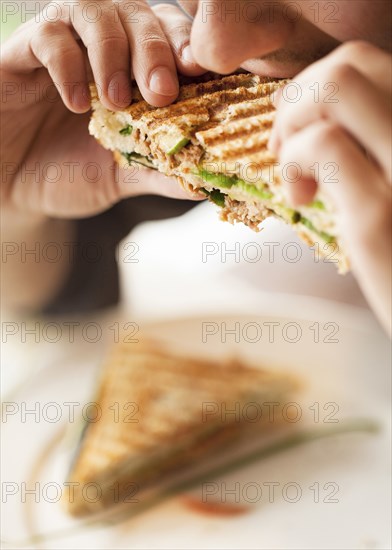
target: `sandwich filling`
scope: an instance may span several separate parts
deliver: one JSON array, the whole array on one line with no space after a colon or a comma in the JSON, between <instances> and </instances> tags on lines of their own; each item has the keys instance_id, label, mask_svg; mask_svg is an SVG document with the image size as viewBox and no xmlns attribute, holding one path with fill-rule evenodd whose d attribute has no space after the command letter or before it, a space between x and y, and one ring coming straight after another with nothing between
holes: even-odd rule
<instances>
[{"instance_id":1,"label":"sandwich filling","mask_svg":"<svg viewBox=\"0 0 392 550\"><path fill-rule=\"evenodd\" d=\"M191 192L203 192L208 199L219 206L221 218L231 222L241 221L256 231L265 217L275 216L294 226L298 234L310 244L317 242L321 253L331 254L331 247L335 245L341 273L347 269L348 263L340 246L333 206L327 198L319 193L311 204L294 209L288 205L282 183L284 176L283 170L267 147L269 137L275 116L275 111L272 101L273 95L286 81L273 81L248 73L242 73L219 78L213 77L206 82L188 84L181 87L179 96L174 104L163 108L154 108L142 99L136 88L133 101L126 110L119 112L107 111L100 102L93 87L92 92L93 115L90 124L90 133L96 137L104 147L113 151L116 159L124 165L133 164L155 169L167 175L176 177L182 186Z\"/></svg>"}]
</instances>

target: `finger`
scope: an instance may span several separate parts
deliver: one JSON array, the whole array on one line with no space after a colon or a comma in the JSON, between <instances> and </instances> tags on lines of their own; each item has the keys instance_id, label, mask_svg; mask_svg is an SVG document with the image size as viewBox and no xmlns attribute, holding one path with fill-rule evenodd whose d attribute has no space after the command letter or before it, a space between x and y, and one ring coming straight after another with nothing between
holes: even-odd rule
<instances>
[{"instance_id":1,"label":"finger","mask_svg":"<svg viewBox=\"0 0 392 550\"><path fill-rule=\"evenodd\" d=\"M392 90L392 67L390 54L368 42L360 41L350 41L335 50L325 58L325 61L332 66L347 63L351 65L365 76L383 93L390 94ZM322 65L320 60L316 65Z\"/></svg>"},{"instance_id":2,"label":"finger","mask_svg":"<svg viewBox=\"0 0 392 550\"><path fill-rule=\"evenodd\" d=\"M89 93L83 54L67 25L62 21L54 22L43 22L35 27L30 26L30 35L27 39L14 44L11 53L17 59L16 66L16 71L29 72L44 67L48 70L50 76L59 92L64 104L71 110L78 113L87 111L90 107Z\"/></svg>"},{"instance_id":3,"label":"finger","mask_svg":"<svg viewBox=\"0 0 392 550\"><path fill-rule=\"evenodd\" d=\"M297 163L294 164L289 164L286 172L287 184L287 192L289 201L294 207L308 204L313 200L317 190L317 184L313 178L310 178L303 174L298 178Z\"/></svg>"},{"instance_id":4,"label":"finger","mask_svg":"<svg viewBox=\"0 0 392 550\"><path fill-rule=\"evenodd\" d=\"M391 93L392 87L392 67L390 54L380 49L369 43L362 41L350 41L337 48L330 54L322 58L317 62L313 63L299 74L296 80L300 86L308 82L327 82L331 83L331 79L326 78L326 74L337 66L342 64L351 66L368 78L379 90L387 95ZM283 101L282 94L278 94L274 102L276 108Z\"/></svg>"},{"instance_id":5,"label":"finger","mask_svg":"<svg viewBox=\"0 0 392 550\"><path fill-rule=\"evenodd\" d=\"M75 8L71 13L71 22L87 50L88 56L95 82L99 91L100 99L106 108L113 110L124 108L131 103L131 89L130 56L128 39L117 11L117 5L110 0L100 0L99 2L83 1L75 3ZM88 5L89 11L85 10Z\"/></svg>"},{"instance_id":6,"label":"finger","mask_svg":"<svg viewBox=\"0 0 392 550\"><path fill-rule=\"evenodd\" d=\"M370 303L385 326L390 329L391 318L386 304L390 304L391 287L390 283L391 273L391 234L390 229L391 211L390 188L383 180L379 171L366 157L350 136L340 128L326 121L320 121L291 136L282 148L281 163L297 163L301 168L303 179L314 179L314 162L318 163L320 167L319 184L321 188L330 199L336 209L336 218L337 229L360 285ZM328 163L334 165L339 169L333 178L329 169L325 170ZM302 185L299 180L294 186Z\"/></svg>"},{"instance_id":7,"label":"finger","mask_svg":"<svg viewBox=\"0 0 392 550\"><path fill-rule=\"evenodd\" d=\"M186 75L193 76L200 75L207 71L197 64L193 57L190 45L190 36L192 23L189 19L180 9L173 5L169 4L158 4L152 8L160 23L162 29L166 36L174 56L178 71Z\"/></svg>"},{"instance_id":8,"label":"finger","mask_svg":"<svg viewBox=\"0 0 392 550\"><path fill-rule=\"evenodd\" d=\"M313 83L318 78L318 82L330 80L324 77L331 70L335 67L342 64L348 64L364 75L382 92L386 94L390 94L392 89L392 74L391 55L383 50L369 43L362 41L350 41L338 47L329 54L318 61L313 63L299 74L296 80L305 82L313 79Z\"/></svg>"},{"instance_id":9,"label":"finger","mask_svg":"<svg viewBox=\"0 0 392 550\"><path fill-rule=\"evenodd\" d=\"M391 120L392 114L391 105L384 93L374 86L365 76L350 65L339 65L327 74L330 81L323 86L313 80L305 83L300 79L300 97L298 102L289 102L284 100L284 90L280 104L270 144L271 149L277 154L281 145L289 136L316 121L324 118L340 125L353 135L360 144L370 152L382 168L389 181L392 176L390 161L391 139ZM332 100L328 100L332 84L336 87L336 93Z\"/></svg>"},{"instance_id":10,"label":"finger","mask_svg":"<svg viewBox=\"0 0 392 550\"><path fill-rule=\"evenodd\" d=\"M259 9L256 17L257 25L254 16L250 14L258 4L264 4L264 2L229 2L221 0L200 0L197 4L197 12L194 16L191 35L192 52L199 64L209 70L223 74L228 74L239 68L242 64L250 59L266 55L282 48L292 35L293 21L284 15L283 10L274 10L272 18L268 9ZM186 8L189 12L193 6L185 6ZM226 37L231 37L230 42ZM248 10L248 3L251 11Z\"/></svg>"},{"instance_id":11,"label":"finger","mask_svg":"<svg viewBox=\"0 0 392 550\"><path fill-rule=\"evenodd\" d=\"M331 197L337 209L344 217L349 218L355 224L363 225L363 219L369 221L377 206L381 196L385 196L385 190L388 186L384 181L377 166L368 159L349 134L337 125L327 121L319 121L292 135L283 145L280 158L281 165L288 167L300 167L300 177L295 178L293 172L286 168L284 182L290 193L295 196L302 179L315 181L327 196Z\"/></svg>"},{"instance_id":12,"label":"finger","mask_svg":"<svg viewBox=\"0 0 392 550\"><path fill-rule=\"evenodd\" d=\"M86 67L83 54L67 21L66 15L59 3L54 14L52 5L48 5L35 17L19 27L7 42L2 46L1 57L2 68L14 74L27 74L42 68L46 68L62 99L68 108L77 113L86 112L90 107L90 97L86 75ZM42 97L48 91L40 89L37 97Z\"/></svg>"},{"instance_id":13,"label":"finger","mask_svg":"<svg viewBox=\"0 0 392 550\"><path fill-rule=\"evenodd\" d=\"M132 69L134 77L145 100L151 104L159 107L167 105L176 99L179 89L176 66L171 48L156 16L146 2L142 0L136 0L132 2L119 2L119 14L130 45L132 60ZM134 7L131 14L130 6ZM137 11L133 11L136 5Z\"/></svg>"},{"instance_id":14,"label":"finger","mask_svg":"<svg viewBox=\"0 0 392 550\"><path fill-rule=\"evenodd\" d=\"M201 196L196 193L192 193L182 188L176 179L168 177L154 170L133 165L128 168L119 168L117 165L118 174L117 178L118 180L119 198L125 198L133 196L150 194L163 196L171 198L187 200L204 200L205 196Z\"/></svg>"}]
</instances>

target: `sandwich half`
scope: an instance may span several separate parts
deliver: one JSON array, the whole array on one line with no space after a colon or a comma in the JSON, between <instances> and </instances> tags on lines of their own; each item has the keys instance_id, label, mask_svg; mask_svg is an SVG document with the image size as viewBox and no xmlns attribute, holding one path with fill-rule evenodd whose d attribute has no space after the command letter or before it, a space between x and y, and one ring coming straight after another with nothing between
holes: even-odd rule
<instances>
[{"instance_id":1,"label":"sandwich half","mask_svg":"<svg viewBox=\"0 0 392 550\"><path fill-rule=\"evenodd\" d=\"M106 148L114 152L115 158L123 167L136 164L159 171L178 180L181 186L191 192L201 192L220 207L220 218L230 222L241 222L258 231L261 223L268 216L275 216L292 225L299 236L311 246L317 243L315 253L328 257L337 263L340 272L345 273L350 266L340 240L333 207L328 198L319 192L311 204L294 209L287 203L283 190L283 172L274 155L268 150L267 145L275 115L272 99L275 92L288 81L273 80L248 73L237 73L227 76L207 74L200 80L182 83L177 101L168 107L156 108L148 104L134 86L132 104L123 111L111 112L100 103L95 85L91 86L92 106L93 112L89 128L92 135Z\"/></svg>"},{"instance_id":2,"label":"sandwich half","mask_svg":"<svg viewBox=\"0 0 392 550\"><path fill-rule=\"evenodd\" d=\"M83 516L104 510L115 504L131 502L132 497L139 499L142 490L162 481L166 475L183 471L207 458L220 453L224 447L232 446L252 434L252 440L277 426L282 426L287 418L280 414L285 404L292 401L292 393L299 386L296 378L286 373L274 372L264 368L252 367L237 360L223 362L197 359L175 355L154 344L117 344L107 359L100 382L91 421L86 423L82 431L63 495L63 505L72 516ZM274 404L274 416L270 416L268 406Z\"/></svg>"}]
</instances>

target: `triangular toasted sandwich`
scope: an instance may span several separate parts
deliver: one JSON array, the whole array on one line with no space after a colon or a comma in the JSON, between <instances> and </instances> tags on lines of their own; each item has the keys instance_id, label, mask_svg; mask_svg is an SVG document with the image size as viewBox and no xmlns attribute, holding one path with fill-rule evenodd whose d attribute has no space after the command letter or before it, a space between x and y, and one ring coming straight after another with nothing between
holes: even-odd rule
<instances>
[{"instance_id":1,"label":"triangular toasted sandwich","mask_svg":"<svg viewBox=\"0 0 392 550\"><path fill-rule=\"evenodd\" d=\"M249 366L237 360L225 361L200 360L173 354L155 345L135 344L119 344L115 346L104 367L91 420L84 427L66 484L67 489L62 501L70 515L81 516L101 511L117 503L128 502L133 495L137 499L141 491L160 481L168 474L180 471L220 452L223 447L233 445L250 432L258 438L275 426L283 424L284 418L279 413L287 402L292 401L292 392L298 385L296 379L285 373ZM274 406L272 418L269 407L272 402Z\"/></svg>"},{"instance_id":2,"label":"triangular toasted sandwich","mask_svg":"<svg viewBox=\"0 0 392 550\"><path fill-rule=\"evenodd\" d=\"M288 81L273 80L248 73L240 73L223 77L216 75L204 76L203 81L181 84L178 99L169 107L155 108L145 102L135 86L131 105L122 111L116 112L109 111L100 103L95 85L91 87L93 113L90 124L90 131L104 147L114 152L116 160L123 166L136 163L158 170L166 175L175 177L186 190L202 192L221 207L221 218L231 222L240 221L256 230L267 216L273 215L289 223L309 245L318 244L316 251L337 261L340 273L348 270L348 261L341 244L336 226L334 210L327 197L319 193L311 204L294 209L287 204L282 189L282 170L273 154L268 150L267 145L275 115L272 99L274 93Z\"/></svg>"}]
</instances>

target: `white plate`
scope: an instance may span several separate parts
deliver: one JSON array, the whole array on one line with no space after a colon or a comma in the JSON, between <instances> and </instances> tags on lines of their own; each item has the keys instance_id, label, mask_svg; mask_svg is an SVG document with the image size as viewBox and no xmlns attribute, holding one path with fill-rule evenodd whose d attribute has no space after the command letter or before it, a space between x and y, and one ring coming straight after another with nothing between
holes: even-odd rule
<instances>
[{"instance_id":1,"label":"white plate","mask_svg":"<svg viewBox=\"0 0 392 550\"><path fill-rule=\"evenodd\" d=\"M126 523L103 529L92 528L81 532L74 530L77 523L64 515L58 503L47 502L56 498L55 483L61 489L64 480L59 464L61 435L69 417L67 402L85 403L89 401L97 370L98 354L74 353L74 360L64 358L39 373L34 381L13 401L18 413L3 417L2 454L3 505L3 539L18 541L33 531L46 532L67 528L70 536L57 538L31 547L44 548L140 548L157 549L232 548L273 549L331 549L390 548L389 468L390 454L390 358L388 341L379 332L368 333L360 329L296 319L249 316L228 317L210 316L205 318L182 319L143 325L143 334L157 338L179 351L194 355L219 357L233 355L270 368L286 368L306 381L306 389L296 401L306 427L330 427L351 417L371 418L380 424L380 432L376 434L349 434L316 441L269 458L217 480L220 497L231 489L242 492L247 487L250 512L233 517L202 515L185 507L180 498L175 498ZM22 406L31 409L35 402L41 405L40 415L36 423L31 415L23 419ZM37 504L32 495L25 495L26 502L22 503L23 483L31 490L37 482ZM62 413L58 421L50 422L58 410ZM275 322L274 337L270 340L271 322ZM274 496L270 498L269 488L276 483ZM226 343L223 339L224 329L235 331L226 333ZM47 406L49 402L59 404L60 408ZM192 493L201 497L201 489ZM300 495L295 503L295 493Z\"/></svg>"}]
</instances>

